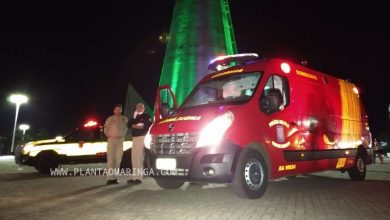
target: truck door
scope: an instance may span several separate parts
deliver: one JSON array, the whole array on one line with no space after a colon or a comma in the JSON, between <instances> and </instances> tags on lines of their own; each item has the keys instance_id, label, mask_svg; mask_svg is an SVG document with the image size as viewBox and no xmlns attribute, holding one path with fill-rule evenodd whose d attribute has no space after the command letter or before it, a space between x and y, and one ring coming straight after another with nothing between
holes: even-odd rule
<instances>
[{"instance_id":1,"label":"truck door","mask_svg":"<svg viewBox=\"0 0 390 220\"><path fill-rule=\"evenodd\" d=\"M156 97L155 110L154 118L156 122L173 114L178 107L177 101L175 96L170 86L168 85L163 85L158 88L158 89Z\"/></svg>"},{"instance_id":2,"label":"truck door","mask_svg":"<svg viewBox=\"0 0 390 220\"><path fill-rule=\"evenodd\" d=\"M291 106L290 93L290 88L288 78L282 75L276 74L270 74L268 77L259 100L261 115L261 119L264 124L264 142L269 145L271 162L271 171L275 176L286 174L285 171L295 171L295 166L291 163L285 161L284 154L284 150L300 150L299 145L299 139L297 139L298 127L297 125L299 117Z\"/></svg>"},{"instance_id":3,"label":"truck door","mask_svg":"<svg viewBox=\"0 0 390 220\"><path fill-rule=\"evenodd\" d=\"M297 123L290 113L291 112L289 107L290 103L289 87L288 80L286 77L275 74L271 74L268 78L262 94L260 98L260 108L263 113L265 125L266 125L265 132L264 132L266 141L269 141L273 147L280 148L285 148L290 147L291 143L288 138L288 134L291 128Z\"/></svg>"}]
</instances>

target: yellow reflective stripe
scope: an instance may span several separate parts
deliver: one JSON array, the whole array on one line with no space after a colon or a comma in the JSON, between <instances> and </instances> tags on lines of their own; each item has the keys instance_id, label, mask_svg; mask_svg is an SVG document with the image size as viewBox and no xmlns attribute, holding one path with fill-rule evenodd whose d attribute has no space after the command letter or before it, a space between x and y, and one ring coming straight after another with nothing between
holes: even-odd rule
<instances>
[{"instance_id":1,"label":"yellow reflective stripe","mask_svg":"<svg viewBox=\"0 0 390 220\"><path fill-rule=\"evenodd\" d=\"M243 72L244 69L237 69L235 70L231 70L219 73L211 77L212 78L220 77L223 76L232 74L239 73Z\"/></svg>"},{"instance_id":2,"label":"yellow reflective stripe","mask_svg":"<svg viewBox=\"0 0 390 220\"><path fill-rule=\"evenodd\" d=\"M296 74L301 76L315 80L319 79L316 77L318 76L308 73L298 70L296 70Z\"/></svg>"},{"instance_id":3,"label":"yellow reflective stripe","mask_svg":"<svg viewBox=\"0 0 390 220\"><path fill-rule=\"evenodd\" d=\"M354 84L350 83L343 80L339 80L340 91L342 114L341 118L342 122L341 141L340 145L344 148L351 147L356 147L361 141L361 136L362 132L361 130L362 126L361 117L360 99L359 99L358 95L353 92Z\"/></svg>"}]
</instances>

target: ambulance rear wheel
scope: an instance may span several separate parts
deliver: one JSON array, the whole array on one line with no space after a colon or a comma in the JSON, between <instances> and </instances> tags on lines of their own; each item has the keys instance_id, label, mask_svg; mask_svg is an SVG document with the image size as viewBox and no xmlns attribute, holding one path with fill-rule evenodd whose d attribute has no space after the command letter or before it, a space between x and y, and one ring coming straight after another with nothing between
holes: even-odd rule
<instances>
[{"instance_id":1,"label":"ambulance rear wheel","mask_svg":"<svg viewBox=\"0 0 390 220\"><path fill-rule=\"evenodd\" d=\"M352 167L348 169L348 173L351 179L354 180L364 180L366 176L366 164L363 156L361 155L357 155L355 161L355 165Z\"/></svg>"},{"instance_id":2,"label":"ambulance rear wheel","mask_svg":"<svg viewBox=\"0 0 390 220\"><path fill-rule=\"evenodd\" d=\"M234 178L232 182L232 189L239 197L251 199L255 199L259 198L263 196L267 188L268 182L268 169L264 158L256 151L252 150L248 150L241 153L238 159L236 168Z\"/></svg>"},{"instance_id":3,"label":"ambulance rear wheel","mask_svg":"<svg viewBox=\"0 0 390 220\"><path fill-rule=\"evenodd\" d=\"M183 186L185 182L184 180L175 178L161 177L159 178L155 178L156 183L162 188L165 189L177 189Z\"/></svg>"},{"instance_id":4,"label":"ambulance rear wheel","mask_svg":"<svg viewBox=\"0 0 390 220\"><path fill-rule=\"evenodd\" d=\"M51 152L42 152L37 156L37 160L35 166L36 169L41 173L46 174L50 174L50 171L55 169L59 167L59 163L58 158L56 154Z\"/></svg>"}]
</instances>

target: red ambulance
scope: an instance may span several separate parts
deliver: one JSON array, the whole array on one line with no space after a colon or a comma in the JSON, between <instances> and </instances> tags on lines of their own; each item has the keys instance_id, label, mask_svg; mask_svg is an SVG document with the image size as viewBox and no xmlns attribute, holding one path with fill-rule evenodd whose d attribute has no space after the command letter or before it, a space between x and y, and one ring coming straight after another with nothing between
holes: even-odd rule
<instances>
[{"instance_id":1,"label":"red ambulance","mask_svg":"<svg viewBox=\"0 0 390 220\"><path fill-rule=\"evenodd\" d=\"M282 59L257 59L257 54L238 54L216 58L209 66L214 72L204 77L179 107L172 91L168 85L160 87L157 94L155 114L155 122L150 129L145 140L145 145L149 152L149 166L153 169L155 180L162 188L173 189L181 187L185 181L229 183L236 194L245 198L259 198L265 193L269 179L293 176L299 174L329 170L347 171L352 180L365 180L366 165L372 163L371 135L365 110L359 97L359 89L352 83Z\"/></svg>"}]
</instances>

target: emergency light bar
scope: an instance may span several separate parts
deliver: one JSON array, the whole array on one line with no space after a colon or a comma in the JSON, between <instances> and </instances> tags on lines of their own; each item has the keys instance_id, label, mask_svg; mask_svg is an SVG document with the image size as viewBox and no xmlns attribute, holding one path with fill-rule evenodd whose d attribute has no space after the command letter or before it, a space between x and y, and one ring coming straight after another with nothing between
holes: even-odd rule
<instances>
[{"instance_id":1,"label":"emergency light bar","mask_svg":"<svg viewBox=\"0 0 390 220\"><path fill-rule=\"evenodd\" d=\"M208 69L213 71L217 71L236 65L239 65L244 64L251 61L257 60L259 57L259 55L255 53L245 53L241 54L237 54L222 56L220 56L214 59L209 63L208 68ZM232 63L236 64L232 65Z\"/></svg>"},{"instance_id":2,"label":"emergency light bar","mask_svg":"<svg viewBox=\"0 0 390 220\"><path fill-rule=\"evenodd\" d=\"M97 125L97 122L95 121L91 121L93 120L89 121L85 124L84 123L84 127L92 127Z\"/></svg>"}]
</instances>

